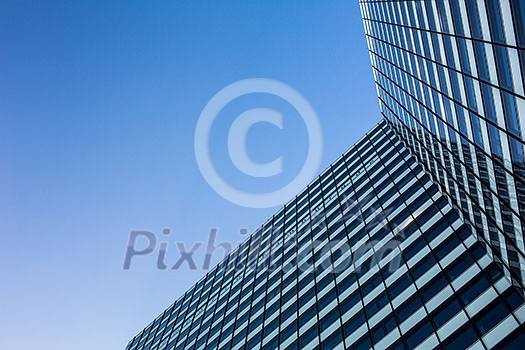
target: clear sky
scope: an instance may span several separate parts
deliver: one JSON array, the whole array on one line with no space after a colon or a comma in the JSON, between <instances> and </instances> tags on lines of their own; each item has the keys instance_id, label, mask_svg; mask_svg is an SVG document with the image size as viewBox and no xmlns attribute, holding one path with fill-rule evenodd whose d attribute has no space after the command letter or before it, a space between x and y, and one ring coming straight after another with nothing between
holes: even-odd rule
<instances>
[{"instance_id":1,"label":"clear sky","mask_svg":"<svg viewBox=\"0 0 525 350\"><path fill-rule=\"evenodd\" d=\"M238 1L4 1L0 5L0 349L48 349L52 350L123 349L128 341L205 273L201 268L194 272L185 265L175 271L157 271L155 254L133 260L130 271L122 268L130 230L143 229L154 232L160 240L163 227L172 229L166 261L172 264L179 258L174 241L182 241L188 246L207 239L210 227L219 228L218 240L240 242L239 228L253 230L279 208L251 209L227 202L211 188L200 173L194 154L194 133L200 113L210 98L225 86L238 80L256 77L280 80L298 90L318 112L324 137L322 169L332 162L379 120L378 105L357 0L307 1L292 0ZM277 188L296 175L307 153L306 129L292 108L279 99L256 95L234 102L218 116L213 143L213 158L219 171L232 183L244 189ZM270 107L284 111L285 125L283 130L264 124L254 127L248 138L248 152L255 161L267 162L283 154L284 173L259 185L235 172L227 153L225 134L235 117L246 108Z\"/></svg>"}]
</instances>

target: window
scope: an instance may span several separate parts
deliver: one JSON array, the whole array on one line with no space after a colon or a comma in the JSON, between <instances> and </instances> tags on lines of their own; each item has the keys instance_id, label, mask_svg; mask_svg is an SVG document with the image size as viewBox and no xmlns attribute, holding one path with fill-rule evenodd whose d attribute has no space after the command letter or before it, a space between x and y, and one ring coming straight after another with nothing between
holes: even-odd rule
<instances>
[{"instance_id":1,"label":"window","mask_svg":"<svg viewBox=\"0 0 525 350\"><path fill-rule=\"evenodd\" d=\"M278 300L271 305L267 307L265 314L265 318L269 318L272 315L278 310L279 310L280 306L279 300Z\"/></svg>"},{"instance_id":2,"label":"window","mask_svg":"<svg viewBox=\"0 0 525 350\"><path fill-rule=\"evenodd\" d=\"M322 350L330 350L338 348L337 346L343 341L342 335L340 331L338 330L337 330L329 336L322 342L321 347Z\"/></svg>"},{"instance_id":3,"label":"window","mask_svg":"<svg viewBox=\"0 0 525 350\"><path fill-rule=\"evenodd\" d=\"M276 318L268 324L266 324L263 328L263 337L265 337L269 335L276 329L279 327L279 317Z\"/></svg>"},{"instance_id":4,"label":"window","mask_svg":"<svg viewBox=\"0 0 525 350\"><path fill-rule=\"evenodd\" d=\"M474 321L475 326L482 335L486 333L495 326L507 316L509 315L509 312L501 300L498 299L495 303L487 307L479 313L478 317Z\"/></svg>"},{"instance_id":5,"label":"window","mask_svg":"<svg viewBox=\"0 0 525 350\"><path fill-rule=\"evenodd\" d=\"M524 300L523 295L519 292L513 287L512 287L511 291L506 293L504 296L504 300L505 300L508 307L513 310L517 309L519 306L523 304Z\"/></svg>"},{"instance_id":6,"label":"window","mask_svg":"<svg viewBox=\"0 0 525 350\"><path fill-rule=\"evenodd\" d=\"M453 235L449 237L437 247L434 251L435 254L437 258L441 260L442 259L452 251L456 247L461 245L461 243L457 236Z\"/></svg>"},{"instance_id":7,"label":"window","mask_svg":"<svg viewBox=\"0 0 525 350\"><path fill-rule=\"evenodd\" d=\"M318 302L319 308L321 310L323 309L334 300L336 299L336 293L335 289L332 289L326 293Z\"/></svg>"},{"instance_id":8,"label":"window","mask_svg":"<svg viewBox=\"0 0 525 350\"><path fill-rule=\"evenodd\" d=\"M414 349L417 345L424 341L433 331L433 329L429 321L425 320L424 322L416 326L406 337L406 341L410 349Z\"/></svg>"},{"instance_id":9,"label":"window","mask_svg":"<svg viewBox=\"0 0 525 350\"><path fill-rule=\"evenodd\" d=\"M396 311L397 314L400 322L402 322L405 320L419 308L422 307L422 303L420 299L417 295L415 295L412 297L400 306Z\"/></svg>"},{"instance_id":10,"label":"window","mask_svg":"<svg viewBox=\"0 0 525 350\"><path fill-rule=\"evenodd\" d=\"M345 277L342 281L336 284L339 294L343 293L346 290L352 285L356 282L356 276L354 273L350 273L349 275Z\"/></svg>"},{"instance_id":11,"label":"window","mask_svg":"<svg viewBox=\"0 0 525 350\"><path fill-rule=\"evenodd\" d=\"M368 334L365 334L365 336L358 340L355 344L350 346L351 349L356 350L366 350L370 349L372 345Z\"/></svg>"},{"instance_id":12,"label":"window","mask_svg":"<svg viewBox=\"0 0 525 350\"><path fill-rule=\"evenodd\" d=\"M428 255L424 258L413 267L411 271L415 280L416 280L420 277L425 273L437 263L435 259L432 255Z\"/></svg>"},{"instance_id":13,"label":"window","mask_svg":"<svg viewBox=\"0 0 525 350\"><path fill-rule=\"evenodd\" d=\"M426 242L422 236L420 236L417 240L413 242L410 246L403 250L403 255L407 261L414 257L414 256L426 246Z\"/></svg>"},{"instance_id":14,"label":"window","mask_svg":"<svg viewBox=\"0 0 525 350\"><path fill-rule=\"evenodd\" d=\"M322 332L330 327L333 323L339 319L339 313L337 309L337 308L328 313L328 314L321 319L319 323L320 325L320 331ZM337 327L338 330L341 327Z\"/></svg>"},{"instance_id":15,"label":"window","mask_svg":"<svg viewBox=\"0 0 525 350\"><path fill-rule=\"evenodd\" d=\"M449 223L446 218L447 217L442 217L430 228L425 232L425 236L429 242L436 238L438 236L443 232L449 227Z\"/></svg>"},{"instance_id":16,"label":"window","mask_svg":"<svg viewBox=\"0 0 525 350\"><path fill-rule=\"evenodd\" d=\"M465 271L472 265L474 264L474 261L468 252L464 252L461 256L449 265L446 269L446 273L451 280L453 280L463 273Z\"/></svg>"},{"instance_id":17,"label":"window","mask_svg":"<svg viewBox=\"0 0 525 350\"><path fill-rule=\"evenodd\" d=\"M278 348L279 340L279 336L278 333L275 337L263 346L263 350L273 350Z\"/></svg>"},{"instance_id":18,"label":"window","mask_svg":"<svg viewBox=\"0 0 525 350\"><path fill-rule=\"evenodd\" d=\"M480 242L479 241L469 248L469 250L473 256L476 260L480 259L482 256L486 254L486 249L484 245Z\"/></svg>"},{"instance_id":19,"label":"window","mask_svg":"<svg viewBox=\"0 0 525 350\"><path fill-rule=\"evenodd\" d=\"M423 287L420 291L423 301L426 302L428 301L438 293L446 286L448 285L448 283L446 279L442 273L439 273L432 281Z\"/></svg>"},{"instance_id":20,"label":"window","mask_svg":"<svg viewBox=\"0 0 525 350\"><path fill-rule=\"evenodd\" d=\"M454 296L449 300L437 310L433 314L432 319L438 328L442 326L447 322L456 314L461 310L461 306L457 300L455 296Z\"/></svg>"},{"instance_id":21,"label":"window","mask_svg":"<svg viewBox=\"0 0 525 350\"><path fill-rule=\"evenodd\" d=\"M307 322L316 317L317 313L317 309L316 304L313 304L312 306L305 311L299 315L299 325L300 327L304 326Z\"/></svg>"},{"instance_id":22,"label":"window","mask_svg":"<svg viewBox=\"0 0 525 350\"><path fill-rule=\"evenodd\" d=\"M295 322L291 322L281 333L281 340L284 341L295 333L296 333L297 329L297 323Z\"/></svg>"},{"instance_id":23,"label":"window","mask_svg":"<svg viewBox=\"0 0 525 350\"><path fill-rule=\"evenodd\" d=\"M503 19L502 19L498 0L486 0L486 4L487 8L486 9L489 20L490 27L492 39L496 42L503 43L505 42L505 36L503 26Z\"/></svg>"},{"instance_id":24,"label":"window","mask_svg":"<svg viewBox=\"0 0 525 350\"><path fill-rule=\"evenodd\" d=\"M505 344L501 344L501 348L507 350L521 350L523 349L523 345L525 342L525 330L522 325L509 340L505 341Z\"/></svg>"},{"instance_id":25,"label":"window","mask_svg":"<svg viewBox=\"0 0 525 350\"><path fill-rule=\"evenodd\" d=\"M396 327L396 323L395 319L393 315L390 315L371 330L371 332L374 343L378 342L386 335Z\"/></svg>"},{"instance_id":26,"label":"window","mask_svg":"<svg viewBox=\"0 0 525 350\"><path fill-rule=\"evenodd\" d=\"M478 337L471 325L467 324L466 326L459 330L446 340L443 344L443 348L447 350L467 349L472 344L478 339Z\"/></svg>"},{"instance_id":27,"label":"window","mask_svg":"<svg viewBox=\"0 0 525 350\"><path fill-rule=\"evenodd\" d=\"M315 289L309 289L304 295L299 298L299 307L301 307L305 305L311 300L315 298ZM313 277L313 274L309 274L312 275Z\"/></svg>"},{"instance_id":28,"label":"window","mask_svg":"<svg viewBox=\"0 0 525 350\"><path fill-rule=\"evenodd\" d=\"M313 324L315 325L309 329L299 338L300 348L303 348L315 338L319 335L318 334L317 325Z\"/></svg>"},{"instance_id":29,"label":"window","mask_svg":"<svg viewBox=\"0 0 525 350\"><path fill-rule=\"evenodd\" d=\"M364 296L370 292L381 283L382 280L380 275L376 273L374 276L373 276L366 282L362 285L361 290ZM363 268L360 269L363 270Z\"/></svg>"},{"instance_id":30,"label":"window","mask_svg":"<svg viewBox=\"0 0 525 350\"><path fill-rule=\"evenodd\" d=\"M297 302L293 302L287 309L282 312L281 317L281 318L283 322L289 318L297 313Z\"/></svg>"},{"instance_id":31,"label":"window","mask_svg":"<svg viewBox=\"0 0 525 350\"><path fill-rule=\"evenodd\" d=\"M388 290L392 297L393 298L394 298L399 295L407 288L412 284L412 281L408 273L405 273L400 276L398 280L389 287Z\"/></svg>"},{"instance_id":32,"label":"window","mask_svg":"<svg viewBox=\"0 0 525 350\"><path fill-rule=\"evenodd\" d=\"M235 345L241 342L246 336L247 332L247 328L244 328L243 330L238 333L238 334L234 336L233 340L233 344L231 345Z\"/></svg>"},{"instance_id":33,"label":"window","mask_svg":"<svg viewBox=\"0 0 525 350\"><path fill-rule=\"evenodd\" d=\"M346 321L343 326L343 332L345 336L346 337L347 337L364 324L365 324L366 320L365 315L363 310L358 311L353 317Z\"/></svg>"},{"instance_id":34,"label":"window","mask_svg":"<svg viewBox=\"0 0 525 350\"><path fill-rule=\"evenodd\" d=\"M359 302L360 302L361 298L359 291L360 290L356 290L342 301L340 305L342 313L344 314L345 313L353 307Z\"/></svg>"},{"instance_id":35,"label":"window","mask_svg":"<svg viewBox=\"0 0 525 350\"><path fill-rule=\"evenodd\" d=\"M468 227L464 225L460 227L456 233L457 236L463 241L467 238L472 234Z\"/></svg>"},{"instance_id":36,"label":"window","mask_svg":"<svg viewBox=\"0 0 525 350\"><path fill-rule=\"evenodd\" d=\"M482 275L471 282L459 293L459 297L465 305L467 305L474 300L484 292L489 286L487 279Z\"/></svg>"},{"instance_id":37,"label":"window","mask_svg":"<svg viewBox=\"0 0 525 350\"><path fill-rule=\"evenodd\" d=\"M365 306L365 310L369 319L371 317L384 307L389 302L386 292L383 292L377 297L373 300L367 305Z\"/></svg>"},{"instance_id":38,"label":"window","mask_svg":"<svg viewBox=\"0 0 525 350\"><path fill-rule=\"evenodd\" d=\"M263 319L263 315L262 314L258 316L258 317L251 321L250 325L249 326L249 331L251 332L253 331L262 324ZM219 325L220 327L220 324Z\"/></svg>"}]
</instances>

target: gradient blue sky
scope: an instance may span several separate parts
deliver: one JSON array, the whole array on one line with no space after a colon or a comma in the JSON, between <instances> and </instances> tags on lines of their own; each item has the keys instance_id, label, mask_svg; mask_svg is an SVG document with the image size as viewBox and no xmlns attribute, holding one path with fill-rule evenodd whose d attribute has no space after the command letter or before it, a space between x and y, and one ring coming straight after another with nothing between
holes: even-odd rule
<instances>
[{"instance_id":1,"label":"gradient blue sky","mask_svg":"<svg viewBox=\"0 0 525 350\"><path fill-rule=\"evenodd\" d=\"M203 270L156 271L154 255L133 260L130 271L121 269L130 229L145 229L158 233L166 226L174 232L168 241L184 241L188 246L207 239L210 226L219 228L219 240L240 241L239 228L254 229L279 208L247 209L222 199L207 184L197 168L193 148L193 137L199 114L210 98L222 88L236 80L257 77L281 80L301 92L315 108L321 121L325 138L322 169L332 162L379 120L376 95L357 0L309 1L127 1L34 1L17 0L0 2L0 279L0 349L122 349L130 339L204 274ZM242 188L278 188L297 173L307 152L306 131L298 116L281 100L256 95L234 102L218 116L213 160L228 180ZM226 153L225 133L234 118L245 109L257 107L282 108L286 115L284 131L260 124L250 135L247 149L255 160L268 161L281 154L285 156L285 172L260 186L235 172ZM167 262L174 263L180 255L169 247Z\"/></svg>"}]
</instances>

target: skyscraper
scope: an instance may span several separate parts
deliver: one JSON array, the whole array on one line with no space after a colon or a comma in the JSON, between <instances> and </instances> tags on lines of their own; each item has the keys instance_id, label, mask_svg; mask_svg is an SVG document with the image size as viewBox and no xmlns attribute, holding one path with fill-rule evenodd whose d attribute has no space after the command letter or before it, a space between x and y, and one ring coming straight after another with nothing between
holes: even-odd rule
<instances>
[{"instance_id":1,"label":"skyscraper","mask_svg":"<svg viewBox=\"0 0 525 350\"><path fill-rule=\"evenodd\" d=\"M436 1L362 1L361 5L366 35L383 116L393 125L400 136L417 156L420 162L463 213L464 219L476 227L477 234L488 243L498 258L511 268L512 276L523 285L525 266L524 244L525 216L525 168L524 164L525 110L524 78L525 74L525 3L521 0L442 0Z\"/></svg>"},{"instance_id":2,"label":"skyscraper","mask_svg":"<svg viewBox=\"0 0 525 350\"><path fill-rule=\"evenodd\" d=\"M431 0L427 1L361 1L361 7L383 120L212 270L128 343L127 349L410 349L521 349L525 341L524 258L525 179L523 154L525 111L523 76L525 69L524 5L518 0Z\"/></svg>"},{"instance_id":3,"label":"skyscraper","mask_svg":"<svg viewBox=\"0 0 525 350\"><path fill-rule=\"evenodd\" d=\"M522 294L504 274L504 266L494 261L487 247L464 222L386 121L382 121L293 200L270 219L222 263L210 272L129 343L128 349L293 349L374 348L412 349L418 346L425 350L444 343L445 348L458 349L474 343L480 348L491 348L513 332L522 332L521 325L525 319L525 307Z\"/></svg>"}]
</instances>

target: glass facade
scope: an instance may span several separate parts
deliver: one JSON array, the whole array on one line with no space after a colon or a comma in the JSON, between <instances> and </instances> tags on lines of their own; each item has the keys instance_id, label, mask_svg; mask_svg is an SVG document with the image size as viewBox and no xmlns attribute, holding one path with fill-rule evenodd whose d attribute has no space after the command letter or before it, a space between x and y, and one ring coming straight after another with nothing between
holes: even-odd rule
<instances>
[{"instance_id":1,"label":"glass facade","mask_svg":"<svg viewBox=\"0 0 525 350\"><path fill-rule=\"evenodd\" d=\"M497 259L502 261L510 268L511 276L519 286L524 284L525 258L524 234L525 224L525 167L524 163L525 109L524 79L525 71L525 2L521 0L422 0L416 1L360 1L361 10L382 112L433 178L461 211L463 218L474 226L479 237L488 243Z\"/></svg>"},{"instance_id":2,"label":"glass facade","mask_svg":"<svg viewBox=\"0 0 525 350\"><path fill-rule=\"evenodd\" d=\"M525 277L525 168L524 159L525 95L525 3L521 0L464 0L368 1L360 3L383 120L220 263L128 343L126 350L245 349L522 349L525 341L525 308L523 288Z\"/></svg>"},{"instance_id":3,"label":"glass facade","mask_svg":"<svg viewBox=\"0 0 525 350\"><path fill-rule=\"evenodd\" d=\"M488 349L505 344L506 349L520 348L525 318L524 296L505 274L505 265L494 260L486 243L478 239L469 224L465 223L388 122L384 119L302 192L264 224L231 254L128 343L127 349L392 349L464 349L470 346L480 349Z\"/></svg>"}]
</instances>

